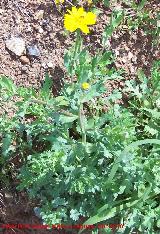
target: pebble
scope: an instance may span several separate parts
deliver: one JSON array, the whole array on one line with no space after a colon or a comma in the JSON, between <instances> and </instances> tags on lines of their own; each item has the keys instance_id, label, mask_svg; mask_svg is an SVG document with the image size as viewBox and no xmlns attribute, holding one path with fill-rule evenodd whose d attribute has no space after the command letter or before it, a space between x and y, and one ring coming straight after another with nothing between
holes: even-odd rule
<instances>
[{"instance_id":1,"label":"pebble","mask_svg":"<svg viewBox=\"0 0 160 234\"><path fill-rule=\"evenodd\" d=\"M11 38L6 40L5 42L6 46L6 48L15 54L15 55L20 56L25 52L25 40L24 42L23 38L11 36Z\"/></svg>"},{"instance_id":2,"label":"pebble","mask_svg":"<svg viewBox=\"0 0 160 234\"><path fill-rule=\"evenodd\" d=\"M39 207L34 207L34 209L33 209L35 214L38 218L42 218L41 217L40 213L41 211Z\"/></svg>"},{"instance_id":3,"label":"pebble","mask_svg":"<svg viewBox=\"0 0 160 234\"><path fill-rule=\"evenodd\" d=\"M21 71L25 72L29 69L28 68L27 66L22 66Z\"/></svg>"},{"instance_id":4,"label":"pebble","mask_svg":"<svg viewBox=\"0 0 160 234\"><path fill-rule=\"evenodd\" d=\"M51 40L55 39L55 34L54 33L50 33L50 35L49 35Z\"/></svg>"},{"instance_id":5,"label":"pebble","mask_svg":"<svg viewBox=\"0 0 160 234\"><path fill-rule=\"evenodd\" d=\"M48 62L47 64L48 68L53 68L54 66L52 62Z\"/></svg>"},{"instance_id":6,"label":"pebble","mask_svg":"<svg viewBox=\"0 0 160 234\"><path fill-rule=\"evenodd\" d=\"M42 66L40 67L47 68L47 64L43 62L41 65Z\"/></svg>"},{"instance_id":7,"label":"pebble","mask_svg":"<svg viewBox=\"0 0 160 234\"><path fill-rule=\"evenodd\" d=\"M38 45L30 45L32 46L28 46L27 49L28 54L31 56L39 57L40 56L40 52L37 46Z\"/></svg>"},{"instance_id":8,"label":"pebble","mask_svg":"<svg viewBox=\"0 0 160 234\"><path fill-rule=\"evenodd\" d=\"M42 34L44 31L41 27L40 29L39 27L38 32Z\"/></svg>"},{"instance_id":9,"label":"pebble","mask_svg":"<svg viewBox=\"0 0 160 234\"><path fill-rule=\"evenodd\" d=\"M45 10L41 10L37 11L34 17L35 20L39 20L43 19L44 11Z\"/></svg>"},{"instance_id":10,"label":"pebble","mask_svg":"<svg viewBox=\"0 0 160 234\"><path fill-rule=\"evenodd\" d=\"M31 62L30 61L26 56L22 56L21 55L20 60L23 64L27 64Z\"/></svg>"}]
</instances>

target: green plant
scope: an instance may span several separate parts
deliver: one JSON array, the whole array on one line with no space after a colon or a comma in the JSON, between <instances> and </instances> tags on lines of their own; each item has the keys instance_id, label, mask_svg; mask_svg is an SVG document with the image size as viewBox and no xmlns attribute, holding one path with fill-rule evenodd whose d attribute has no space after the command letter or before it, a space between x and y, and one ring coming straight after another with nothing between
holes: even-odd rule
<instances>
[{"instance_id":1,"label":"green plant","mask_svg":"<svg viewBox=\"0 0 160 234\"><path fill-rule=\"evenodd\" d=\"M138 70L139 85L138 83L137 85L135 81L127 81L126 84L127 86L126 91L130 93L130 108L135 114L137 118L137 129L138 127L137 134L138 138L143 139L141 138L150 137L155 137L159 138L159 117L160 119L159 110L159 102L160 94L159 96L160 86L159 87L160 74L159 69L160 61L158 61L154 63L151 71L151 76L149 80L145 75L142 70Z\"/></svg>"},{"instance_id":2,"label":"green plant","mask_svg":"<svg viewBox=\"0 0 160 234\"><path fill-rule=\"evenodd\" d=\"M138 140L127 146L120 154L113 164L112 168L106 183L113 188L117 183L122 189L121 195L117 197L116 201L113 200L100 208L96 215L87 220L84 224L95 224L106 220L110 222L119 218L120 223L124 222L125 228L122 230L118 230L118 232L129 233L137 230L143 233L158 233L159 223L159 214L160 208L158 203L160 196L159 170L160 138L160 131L159 126L160 122L159 101L160 77L159 66L160 62L158 61L154 63L151 73L151 78L147 79L144 73L140 69L138 75L138 84L134 81L126 81L127 88L126 90L130 95L129 99L128 110L131 110L134 116L136 121L134 122L136 134L135 135ZM125 179L119 180L123 175L125 175ZM150 139L147 140L148 136ZM107 229L106 233L108 233Z\"/></svg>"},{"instance_id":3,"label":"green plant","mask_svg":"<svg viewBox=\"0 0 160 234\"><path fill-rule=\"evenodd\" d=\"M46 80L41 90L37 93L31 89L21 88L16 88L9 80L2 77L0 83L2 92L8 93L7 100L12 99L14 94L20 99L16 102L17 110L12 119L2 118L1 124L2 128L2 143L1 148L3 159L7 157L3 163L3 168L19 151L21 159L27 158L20 172L21 183L19 189L26 188L31 198L37 197L41 202L40 214L46 224L75 223L82 217L91 217L94 213L98 213L84 224L93 224L103 222L113 223L116 219L125 224L125 233L135 230L149 233L159 227L158 220L159 210L158 206L159 190L159 166L158 159L160 148L160 142L159 135L143 131L139 132L139 128L143 125L144 129L152 121L157 127L159 120L158 103L159 79L159 62L154 63L151 79L147 80L143 72L139 70L139 84L131 84L134 82L127 82L127 91L131 96L127 109L114 103L115 94L101 99L99 92L102 78L104 81L104 71L99 58L91 74L97 77L96 83L91 75L86 81L91 85L89 90L82 90L81 85L81 72L78 80L72 84L65 84L60 97L53 97L50 88L52 83L50 78L46 75ZM84 51L77 55L77 64L74 70L76 76L87 63L80 63L82 57L87 56L91 59L85 59L90 66L88 70L91 70L93 59ZM102 107L106 101L110 109L104 114ZM98 91L91 92L92 87L98 83ZM124 228L116 230L118 234L124 232ZM107 229L103 232L110 233L112 229ZM111 72L107 79L111 78L114 74ZM11 141L6 141L6 133ZM156 112L156 117L149 114ZM15 140L18 143L12 147ZM68 69L72 64L67 63ZM72 56L71 52L67 56Z\"/></svg>"},{"instance_id":4,"label":"green plant","mask_svg":"<svg viewBox=\"0 0 160 234\"><path fill-rule=\"evenodd\" d=\"M47 76L43 88L38 92L25 88L15 88L13 95L19 99L15 104L17 109L11 120L7 120L7 123L15 123L6 130L5 120L7 116L5 115L1 123L4 127L2 134L2 156L7 155L7 159L11 161L19 153L18 157L24 162L20 175L21 183L19 186L20 190L26 188L31 197L39 198L41 202L41 214L44 221L48 223L73 222L77 221L81 216L87 217L94 213L106 199L106 186L105 182L111 167L112 162L120 150L134 139L133 115L119 106L114 104L116 99L120 94L116 93L106 98L100 97L106 91L104 84L107 80L122 77L113 69L107 70L105 66L111 64L113 60L111 52L102 53L92 58L86 50L76 47L76 52L68 52L65 57L65 62L69 75L77 77L77 81L70 83L66 82L60 96L56 97L52 96L51 91L51 79ZM81 85L85 82L91 85L88 90L84 90ZM4 142L6 134L10 136L10 140L6 148ZM104 113L103 108L104 104L110 106L108 113ZM115 191L119 191L119 187L115 187ZM127 137L128 127L130 129Z\"/></svg>"},{"instance_id":5,"label":"green plant","mask_svg":"<svg viewBox=\"0 0 160 234\"><path fill-rule=\"evenodd\" d=\"M127 107L115 103L117 99L121 99L122 94L114 89L110 95L106 95L106 81L116 79L123 79L120 72L111 66L114 61L114 57L111 51L105 51L106 42L124 18L123 11L114 11L109 25L107 25L103 36L103 49L98 51L95 56L91 56L87 50L83 48L82 39L78 30L76 44L65 54L64 62L68 76L63 78L64 86L59 96L55 98L52 92L52 78L47 75L42 88L37 91L31 88L16 87L10 79L4 77L0 77L0 94L2 114L0 118L0 149L1 155L0 166L2 170L2 183L9 182L9 173L13 177L18 175L20 182L18 189L26 189L31 198L39 199L40 206L38 211L45 224L57 224L62 223L71 224L79 222L81 217L88 219L85 224L94 224L104 222L113 223L117 222L126 224L123 230L117 230L117 233L129 233L134 230L147 233L156 232L160 226L158 219L159 215L159 208L158 203L160 191L159 186L159 163L160 143L159 126L160 116L159 111L160 107L159 62L155 63L152 69L150 79L146 77L143 71L139 70L137 81L126 82L126 88L129 98ZM19 166L14 167L13 160L19 161ZM104 233L111 233L112 230L105 229ZM109 5L109 0L104 2ZM145 1L142 1L142 8ZM67 77L71 79L70 83Z\"/></svg>"}]
</instances>

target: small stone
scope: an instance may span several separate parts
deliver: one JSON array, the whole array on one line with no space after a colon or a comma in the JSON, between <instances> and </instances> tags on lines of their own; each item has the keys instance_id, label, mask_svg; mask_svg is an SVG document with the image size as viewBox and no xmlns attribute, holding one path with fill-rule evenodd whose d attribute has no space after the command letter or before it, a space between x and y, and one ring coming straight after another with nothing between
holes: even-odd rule
<instances>
[{"instance_id":1,"label":"small stone","mask_svg":"<svg viewBox=\"0 0 160 234\"><path fill-rule=\"evenodd\" d=\"M27 49L28 54L31 56L39 57L40 56L40 52L37 46L38 45L30 45L32 46L28 46Z\"/></svg>"},{"instance_id":2,"label":"small stone","mask_svg":"<svg viewBox=\"0 0 160 234\"><path fill-rule=\"evenodd\" d=\"M45 10L41 10L37 11L34 17L35 20L39 20L43 19L44 11Z\"/></svg>"},{"instance_id":3,"label":"small stone","mask_svg":"<svg viewBox=\"0 0 160 234\"><path fill-rule=\"evenodd\" d=\"M45 31L41 28L38 29L39 33L41 33L41 34Z\"/></svg>"},{"instance_id":4,"label":"small stone","mask_svg":"<svg viewBox=\"0 0 160 234\"><path fill-rule=\"evenodd\" d=\"M55 35L56 34L52 33L49 35L51 40L53 40L55 37Z\"/></svg>"},{"instance_id":5,"label":"small stone","mask_svg":"<svg viewBox=\"0 0 160 234\"><path fill-rule=\"evenodd\" d=\"M48 68L53 68L54 66L52 62L48 62L47 64Z\"/></svg>"},{"instance_id":6,"label":"small stone","mask_svg":"<svg viewBox=\"0 0 160 234\"><path fill-rule=\"evenodd\" d=\"M23 64L27 64L31 62L30 61L26 56L22 56L21 55L20 60Z\"/></svg>"},{"instance_id":7,"label":"small stone","mask_svg":"<svg viewBox=\"0 0 160 234\"><path fill-rule=\"evenodd\" d=\"M46 63L42 63L41 65L43 68L47 68L47 64Z\"/></svg>"},{"instance_id":8,"label":"small stone","mask_svg":"<svg viewBox=\"0 0 160 234\"><path fill-rule=\"evenodd\" d=\"M25 72L29 69L28 68L27 66L22 66L21 71Z\"/></svg>"},{"instance_id":9,"label":"small stone","mask_svg":"<svg viewBox=\"0 0 160 234\"><path fill-rule=\"evenodd\" d=\"M11 38L6 40L5 42L6 46L6 48L15 54L15 55L20 56L25 52L25 43L23 39L19 37L16 37L12 36Z\"/></svg>"},{"instance_id":10,"label":"small stone","mask_svg":"<svg viewBox=\"0 0 160 234\"><path fill-rule=\"evenodd\" d=\"M34 209L33 209L35 214L38 218L42 218L41 217L40 213L41 211L39 207L34 207Z\"/></svg>"}]
</instances>

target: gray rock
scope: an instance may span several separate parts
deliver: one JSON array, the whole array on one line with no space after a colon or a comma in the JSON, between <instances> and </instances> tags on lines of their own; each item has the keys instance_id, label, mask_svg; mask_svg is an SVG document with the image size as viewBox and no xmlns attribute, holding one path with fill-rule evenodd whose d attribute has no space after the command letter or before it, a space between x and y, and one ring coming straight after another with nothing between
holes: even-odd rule
<instances>
[{"instance_id":1,"label":"gray rock","mask_svg":"<svg viewBox=\"0 0 160 234\"><path fill-rule=\"evenodd\" d=\"M25 51L25 40L24 42L23 38L19 37L11 36L11 38L6 40L5 42L6 46L7 49L13 53L18 56L21 56Z\"/></svg>"},{"instance_id":2,"label":"gray rock","mask_svg":"<svg viewBox=\"0 0 160 234\"><path fill-rule=\"evenodd\" d=\"M39 57L40 56L40 52L37 46L38 45L30 45L32 46L28 46L27 49L27 53L31 56Z\"/></svg>"},{"instance_id":3,"label":"gray rock","mask_svg":"<svg viewBox=\"0 0 160 234\"><path fill-rule=\"evenodd\" d=\"M48 68L53 68L54 66L54 65L50 60L47 64Z\"/></svg>"},{"instance_id":4,"label":"gray rock","mask_svg":"<svg viewBox=\"0 0 160 234\"><path fill-rule=\"evenodd\" d=\"M34 211L35 215L39 218L41 218L40 212L41 212L40 208L38 207L34 207Z\"/></svg>"}]
</instances>

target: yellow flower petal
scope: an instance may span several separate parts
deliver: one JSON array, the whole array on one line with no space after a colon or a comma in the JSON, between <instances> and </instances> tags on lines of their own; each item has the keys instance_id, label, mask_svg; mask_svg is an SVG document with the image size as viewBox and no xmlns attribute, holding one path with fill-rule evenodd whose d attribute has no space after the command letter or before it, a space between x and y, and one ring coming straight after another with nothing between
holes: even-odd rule
<instances>
[{"instance_id":1,"label":"yellow flower petal","mask_svg":"<svg viewBox=\"0 0 160 234\"><path fill-rule=\"evenodd\" d=\"M88 34L89 33L89 29L87 25L82 25L79 27L83 33Z\"/></svg>"},{"instance_id":2,"label":"yellow flower petal","mask_svg":"<svg viewBox=\"0 0 160 234\"><path fill-rule=\"evenodd\" d=\"M80 16L84 16L86 13L82 7L80 7L77 12L79 15Z\"/></svg>"},{"instance_id":3,"label":"yellow flower petal","mask_svg":"<svg viewBox=\"0 0 160 234\"><path fill-rule=\"evenodd\" d=\"M88 25L92 25L96 23L96 15L94 13L90 12L86 13L82 7L79 8L73 7L72 6L72 10L67 10L67 12L69 13L65 14L64 21L64 27L68 30L72 32L76 30L77 29L81 29L82 32L86 34L90 33L89 32L89 30Z\"/></svg>"},{"instance_id":4,"label":"yellow flower petal","mask_svg":"<svg viewBox=\"0 0 160 234\"><path fill-rule=\"evenodd\" d=\"M96 15L93 13L92 12L88 12L84 18L86 24L91 25L95 24L96 22Z\"/></svg>"}]
</instances>

